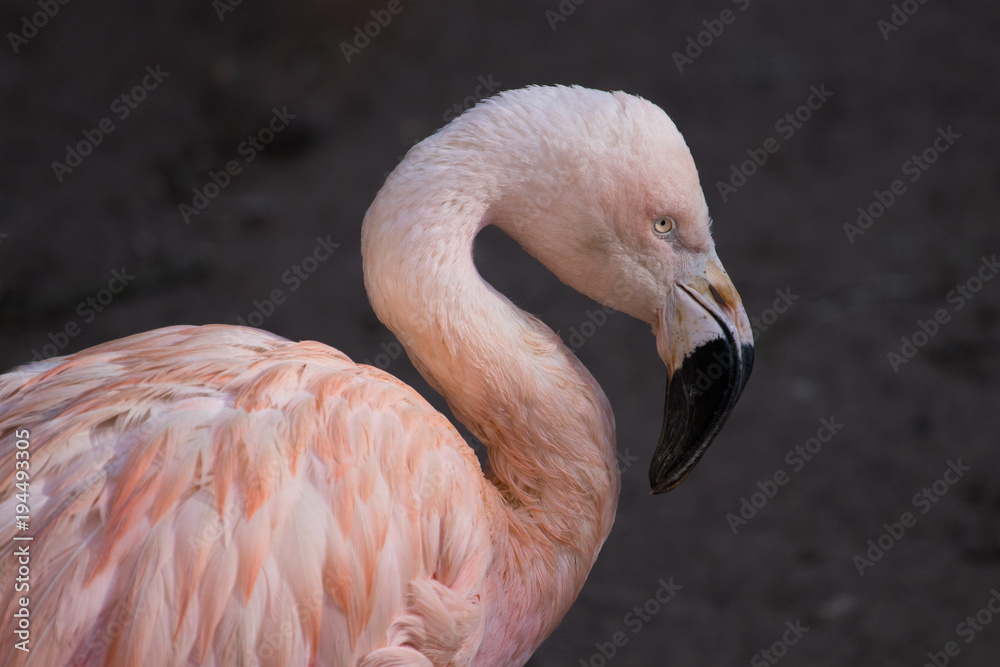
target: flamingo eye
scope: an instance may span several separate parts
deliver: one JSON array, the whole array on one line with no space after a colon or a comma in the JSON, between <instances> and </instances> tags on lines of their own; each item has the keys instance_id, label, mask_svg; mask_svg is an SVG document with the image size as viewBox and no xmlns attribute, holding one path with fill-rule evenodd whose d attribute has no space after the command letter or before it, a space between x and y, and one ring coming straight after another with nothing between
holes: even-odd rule
<instances>
[{"instance_id":1,"label":"flamingo eye","mask_svg":"<svg viewBox=\"0 0 1000 667\"><path fill-rule=\"evenodd\" d=\"M675 227L675 220L668 216L656 218L653 223L653 231L659 236L665 236L671 232L672 232Z\"/></svg>"}]
</instances>

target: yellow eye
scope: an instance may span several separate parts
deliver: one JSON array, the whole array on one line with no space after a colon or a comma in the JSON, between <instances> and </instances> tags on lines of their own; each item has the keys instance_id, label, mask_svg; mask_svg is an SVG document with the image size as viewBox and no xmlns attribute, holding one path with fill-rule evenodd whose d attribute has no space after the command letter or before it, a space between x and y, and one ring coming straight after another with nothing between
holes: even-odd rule
<instances>
[{"instance_id":1,"label":"yellow eye","mask_svg":"<svg viewBox=\"0 0 1000 667\"><path fill-rule=\"evenodd\" d=\"M655 233L662 236L671 232L675 226L675 220L668 216L656 219L653 224L653 228Z\"/></svg>"}]
</instances>

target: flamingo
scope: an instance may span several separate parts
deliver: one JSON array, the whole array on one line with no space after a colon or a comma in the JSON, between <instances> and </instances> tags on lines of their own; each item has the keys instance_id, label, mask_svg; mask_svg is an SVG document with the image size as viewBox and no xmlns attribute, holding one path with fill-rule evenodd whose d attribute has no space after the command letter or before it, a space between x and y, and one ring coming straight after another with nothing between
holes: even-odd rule
<instances>
[{"instance_id":1,"label":"flamingo","mask_svg":"<svg viewBox=\"0 0 1000 667\"><path fill-rule=\"evenodd\" d=\"M416 367L488 451L487 471L447 418L396 378L318 342L294 342L261 330L235 326L175 326L141 333L69 355L21 366L0 377L0 583L5 597L0 652L4 665L158 665L521 666L557 625L577 596L612 526L620 484L612 410L600 386L556 334L482 280L472 260L473 239L487 225L497 225L576 291L651 324L668 375L664 425L648 474L653 494L672 489L691 471L731 412L752 368L752 335L744 308L714 249L707 207L689 149L663 110L639 97L575 87L535 87L504 92L477 105L413 148L388 178L364 218L362 237L365 285L375 312L399 339ZM15 524L21 488L30 495L27 527ZM715 381L697 384L698 370Z\"/></svg>"}]
</instances>

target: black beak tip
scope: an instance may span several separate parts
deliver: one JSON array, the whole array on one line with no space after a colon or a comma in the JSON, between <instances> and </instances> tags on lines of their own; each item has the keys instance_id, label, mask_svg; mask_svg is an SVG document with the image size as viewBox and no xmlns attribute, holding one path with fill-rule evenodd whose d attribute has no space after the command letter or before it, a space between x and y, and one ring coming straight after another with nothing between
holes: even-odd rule
<instances>
[{"instance_id":1,"label":"black beak tip","mask_svg":"<svg viewBox=\"0 0 1000 667\"><path fill-rule=\"evenodd\" d=\"M687 477L687 474L675 477L676 476L671 476L665 480L653 481L652 476L650 481L651 487L650 495L662 495L676 488L686 477Z\"/></svg>"},{"instance_id":2,"label":"black beak tip","mask_svg":"<svg viewBox=\"0 0 1000 667\"><path fill-rule=\"evenodd\" d=\"M659 495L674 489L688 476L723 426L747 383L753 364L754 352L752 344L740 345L739 356L732 335L711 341L696 349L667 381L664 420L659 443L649 469L651 495Z\"/></svg>"},{"instance_id":3,"label":"black beak tip","mask_svg":"<svg viewBox=\"0 0 1000 667\"><path fill-rule=\"evenodd\" d=\"M657 470L655 465L651 465L649 473L651 495L661 495L673 490L681 484L693 470L715 436L707 439L698 452L677 459L669 468Z\"/></svg>"}]
</instances>

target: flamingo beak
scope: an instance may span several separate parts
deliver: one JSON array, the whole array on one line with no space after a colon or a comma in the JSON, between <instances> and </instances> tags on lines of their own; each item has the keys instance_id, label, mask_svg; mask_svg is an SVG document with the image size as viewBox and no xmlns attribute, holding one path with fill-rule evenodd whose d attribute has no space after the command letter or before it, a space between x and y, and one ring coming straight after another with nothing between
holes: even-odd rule
<instances>
[{"instance_id":1,"label":"flamingo beak","mask_svg":"<svg viewBox=\"0 0 1000 667\"><path fill-rule=\"evenodd\" d=\"M674 285L661 313L656 331L658 352L668 368L664 420L659 442L650 466L649 476L652 493L659 494L673 489L691 472L724 424L740 396L752 369L754 353L751 327L738 293L713 250L703 272L688 281Z\"/></svg>"}]
</instances>

